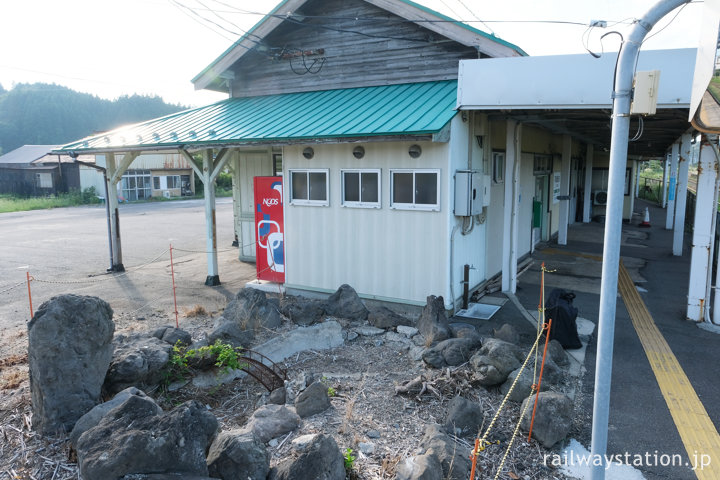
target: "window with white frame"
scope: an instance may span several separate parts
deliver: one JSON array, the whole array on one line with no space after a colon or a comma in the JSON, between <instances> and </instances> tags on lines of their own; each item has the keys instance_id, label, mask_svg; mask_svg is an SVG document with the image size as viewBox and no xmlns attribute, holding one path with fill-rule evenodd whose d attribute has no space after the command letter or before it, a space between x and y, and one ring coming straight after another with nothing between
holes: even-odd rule
<instances>
[{"instance_id":1,"label":"window with white frame","mask_svg":"<svg viewBox=\"0 0 720 480\"><path fill-rule=\"evenodd\" d=\"M390 207L396 209L405 209L432 210L436 211L440 210L440 169L398 169L390 171L391 181L390 190L391 199Z\"/></svg>"},{"instance_id":2,"label":"window with white frame","mask_svg":"<svg viewBox=\"0 0 720 480\"><path fill-rule=\"evenodd\" d=\"M493 166L492 173L493 183L504 183L505 156L505 152L493 152L492 157L493 161L492 164Z\"/></svg>"},{"instance_id":3,"label":"window with white frame","mask_svg":"<svg viewBox=\"0 0 720 480\"><path fill-rule=\"evenodd\" d=\"M36 181L36 188L53 188L52 181L52 173L35 173Z\"/></svg>"},{"instance_id":4,"label":"window with white frame","mask_svg":"<svg viewBox=\"0 0 720 480\"><path fill-rule=\"evenodd\" d=\"M290 203L293 205L306 205L329 206L329 187L328 183L329 169L297 169L295 170L289 170L290 180Z\"/></svg>"},{"instance_id":5,"label":"window with white frame","mask_svg":"<svg viewBox=\"0 0 720 480\"><path fill-rule=\"evenodd\" d=\"M347 207L370 208L381 208L380 195L380 187L381 169L346 169L341 171L342 195L342 205Z\"/></svg>"}]
</instances>

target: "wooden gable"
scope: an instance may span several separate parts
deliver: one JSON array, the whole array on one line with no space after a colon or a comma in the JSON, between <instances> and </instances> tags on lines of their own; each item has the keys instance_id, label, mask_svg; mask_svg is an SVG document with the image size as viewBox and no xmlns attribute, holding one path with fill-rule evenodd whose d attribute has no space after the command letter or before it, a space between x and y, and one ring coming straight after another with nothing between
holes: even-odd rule
<instances>
[{"instance_id":1,"label":"wooden gable","mask_svg":"<svg viewBox=\"0 0 720 480\"><path fill-rule=\"evenodd\" d=\"M414 22L421 18L438 19L411 3L394 0L310 0L297 3L298 8L282 17L271 16L258 28L246 36L243 43L230 50L195 80L196 87L231 92L234 98L272 94L457 79L458 60L519 54L504 42L485 38L452 22Z\"/></svg>"}]
</instances>

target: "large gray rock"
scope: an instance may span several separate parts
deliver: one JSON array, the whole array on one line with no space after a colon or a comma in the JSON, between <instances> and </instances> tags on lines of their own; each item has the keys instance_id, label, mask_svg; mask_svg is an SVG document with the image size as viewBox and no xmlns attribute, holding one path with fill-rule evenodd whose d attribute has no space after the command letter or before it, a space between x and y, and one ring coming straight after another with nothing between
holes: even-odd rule
<instances>
[{"instance_id":1,"label":"large gray rock","mask_svg":"<svg viewBox=\"0 0 720 480\"><path fill-rule=\"evenodd\" d=\"M551 359L560 367L567 367L570 363L569 358L567 353L558 340L552 339L548 344L548 354Z\"/></svg>"},{"instance_id":2,"label":"large gray rock","mask_svg":"<svg viewBox=\"0 0 720 480\"><path fill-rule=\"evenodd\" d=\"M159 474L178 473L208 476L205 453L215 435L218 425L217 420L199 402L190 401L163 415L158 415L156 404L149 398L132 395L122 404L108 412L98 424L81 435L77 443L78 464L84 480L117 480L128 474Z\"/></svg>"},{"instance_id":3,"label":"large gray rock","mask_svg":"<svg viewBox=\"0 0 720 480\"><path fill-rule=\"evenodd\" d=\"M326 303L316 299L311 299L300 296L293 296L285 295L280 302L280 312L294 323L301 326L308 326L322 321L325 314Z\"/></svg>"},{"instance_id":4,"label":"large gray rock","mask_svg":"<svg viewBox=\"0 0 720 480\"><path fill-rule=\"evenodd\" d=\"M328 298L325 309L327 314L336 317L359 321L367 320L369 312L353 288L346 284L342 284L337 291Z\"/></svg>"},{"instance_id":5,"label":"large gray rock","mask_svg":"<svg viewBox=\"0 0 720 480\"><path fill-rule=\"evenodd\" d=\"M436 455L432 454L427 454L408 458L397 466L397 471L396 480L443 480L443 469Z\"/></svg>"},{"instance_id":6,"label":"large gray rock","mask_svg":"<svg viewBox=\"0 0 720 480\"><path fill-rule=\"evenodd\" d=\"M485 340L481 348L470 360L470 364L474 371L473 377L479 383L484 386L488 386L497 385L505 382L509 374L514 370L520 367L525 357L521 349L515 345L494 338L490 338Z\"/></svg>"},{"instance_id":7,"label":"large gray rock","mask_svg":"<svg viewBox=\"0 0 720 480\"><path fill-rule=\"evenodd\" d=\"M208 343L213 344L218 340L225 344L229 344L235 347L242 347L246 348L252 345L255 338L255 335L253 331L248 329L244 329L238 324L234 322L225 320L224 317L220 317L216 323L215 329L208 334Z\"/></svg>"},{"instance_id":8,"label":"large gray rock","mask_svg":"<svg viewBox=\"0 0 720 480\"><path fill-rule=\"evenodd\" d=\"M111 363L105 378L104 388L109 394L114 394L131 386L142 388L155 385L162 381L164 369L168 362L173 346L151 335L140 334L127 336L118 334L113 341L114 351Z\"/></svg>"},{"instance_id":9,"label":"large gray rock","mask_svg":"<svg viewBox=\"0 0 720 480\"><path fill-rule=\"evenodd\" d=\"M399 326L411 326L412 324L411 320L403 316L398 314L387 308L381 306L381 307L371 310L368 316L368 322L373 326L378 328L389 329L396 328Z\"/></svg>"},{"instance_id":10,"label":"large gray rock","mask_svg":"<svg viewBox=\"0 0 720 480\"><path fill-rule=\"evenodd\" d=\"M503 396L508 395L513 383L517 377L517 380L515 386L508 397L509 400L515 402L520 403L532 393L532 385L534 384L533 371L532 366L528 365L518 377L521 368L519 368L510 373L505 382L500 387L500 391ZM544 391L549 388L549 382L544 379L541 386L541 390Z\"/></svg>"},{"instance_id":11,"label":"large gray rock","mask_svg":"<svg viewBox=\"0 0 720 480\"><path fill-rule=\"evenodd\" d=\"M469 361L473 352L481 346L479 337L474 338L453 338L441 341L434 346L428 349L423 353L422 358L429 366L436 368L443 368L449 366L457 366Z\"/></svg>"},{"instance_id":12,"label":"large gray rock","mask_svg":"<svg viewBox=\"0 0 720 480\"><path fill-rule=\"evenodd\" d=\"M112 356L112 337L114 332L113 313L108 303L96 297L72 295L60 295L42 304L28 324L28 355L30 386L33 411L33 428L43 434L64 433L72 429L76 421L100 402L101 387Z\"/></svg>"},{"instance_id":13,"label":"large gray rock","mask_svg":"<svg viewBox=\"0 0 720 480\"><path fill-rule=\"evenodd\" d=\"M282 405L277 405L272 404L262 406L255 411L246 424L246 428L254 433L262 443L266 443L270 440L277 437L288 433L296 429L300 423L300 417L293 411Z\"/></svg>"},{"instance_id":14,"label":"large gray rock","mask_svg":"<svg viewBox=\"0 0 720 480\"><path fill-rule=\"evenodd\" d=\"M484 415L480 404L464 398L457 396L449 402L444 427L445 431L456 436L461 437L476 435L484 421Z\"/></svg>"},{"instance_id":15,"label":"large gray rock","mask_svg":"<svg viewBox=\"0 0 720 480\"><path fill-rule=\"evenodd\" d=\"M469 458L470 449L454 442L448 435L441 430L439 425L432 424L427 427L423 438L420 447L426 455L434 455L438 460L442 468L443 479L458 480L466 480L469 476L471 465Z\"/></svg>"},{"instance_id":16,"label":"large gray rock","mask_svg":"<svg viewBox=\"0 0 720 480\"><path fill-rule=\"evenodd\" d=\"M444 301L442 296L438 297L432 295L427 297L427 303L420 316L417 323L417 327L427 343L431 345L451 337L451 331L444 305Z\"/></svg>"},{"instance_id":17,"label":"large gray rock","mask_svg":"<svg viewBox=\"0 0 720 480\"><path fill-rule=\"evenodd\" d=\"M516 328L512 325L506 323L502 325L498 330L493 330L493 334L494 338L508 342L516 345L520 342L520 337L519 333Z\"/></svg>"},{"instance_id":18,"label":"large gray rock","mask_svg":"<svg viewBox=\"0 0 720 480\"><path fill-rule=\"evenodd\" d=\"M282 323L282 318L276 304L267 300L265 292L252 288L244 288L238 292L235 298L226 307L222 316L227 322L231 322L237 324L243 330L257 331L262 328L271 329L278 328Z\"/></svg>"},{"instance_id":19,"label":"large gray rock","mask_svg":"<svg viewBox=\"0 0 720 480\"><path fill-rule=\"evenodd\" d=\"M303 446L296 459L286 459L271 470L268 480L345 480L346 474L343 455L332 437L324 434L318 434Z\"/></svg>"},{"instance_id":20,"label":"large gray rock","mask_svg":"<svg viewBox=\"0 0 720 480\"><path fill-rule=\"evenodd\" d=\"M172 345L179 343L186 346L192 344L192 338L190 333L182 329L167 325L158 328L153 332L153 336Z\"/></svg>"},{"instance_id":21,"label":"large gray rock","mask_svg":"<svg viewBox=\"0 0 720 480\"><path fill-rule=\"evenodd\" d=\"M169 473L165 474L131 474L123 476L121 480L218 480L217 478L190 474L176 473Z\"/></svg>"},{"instance_id":22,"label":"large gray rock","mask_svg":"<svg viewBox=\"0 0 720 480\"><path fill-rule=\"evenodd\" d=\"M541 392L538 396L538 400L537 409L533 426L532 437L539 441L546 448L550 448L568 435L572 424L573 404L572 400L563 394L555 392ZM527 408L524 416L522 420L521 426L525 431L529 431L533 408ZM535 396L531 396L524 400L521 407L521 411L526 408L526 402L535 402Z\"/></svg>"},{"instance_id":23,"label":"large gray rock","mask_svg":"<svg viewBox=\"0 0 720 480\"><path fill-rule=\"evenodd\" d=\"M249 480L266 480L270 467L270 455L265 446L251 431L243 430L234 430L220 433L210 447L207 460L209 474L224 480L236 479Z\"/></svg>"},{"instance_id":24,"label":"large gray rock","mask_svg":"<svg viewBox=\"0 0 720 480\"><path fill-rule=\"evenodd\" d=\"M301 418L305 418L327 410L332 405L328 396L328 388L322 382L314 382L304 390L296 397L295 404L296 412Z\"/></svg>"},{"instance_id":25,"label":"large gray rock","mask_svg":"<svg viewBox=\"0 0 720 480\"><path fill-rule=\"evenodd\" d=\"M70 435L71 446L76 447L78 439L84 432L97 425L109 411L125 402L132 395L150 399L144 392L134 387L130 387L120 392L108 401L97 405L78 420L75 425ZM156 405L156 412L159 416L163 412L161 408Z\"/></svg>"}]
</instances>

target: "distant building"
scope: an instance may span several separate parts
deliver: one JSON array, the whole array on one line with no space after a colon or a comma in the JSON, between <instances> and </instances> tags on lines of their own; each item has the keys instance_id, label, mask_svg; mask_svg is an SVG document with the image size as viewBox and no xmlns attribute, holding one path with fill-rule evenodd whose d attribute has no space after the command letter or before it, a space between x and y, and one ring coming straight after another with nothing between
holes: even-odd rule
<instances>
[{"instance_id":1,"label":"distant building","mask_svg":"<svg viewBox=\"0 0 720 480\"><path fill-rule=\"evenodd\" d=\"M104 196L105 189L102 171L91 166L105 167L105 157L101 155L81 155L74 159L68 155L49 154L59 145L25 145L0 157L0 193L28 196L38 196L51 195L94 187L98 195ZM136 159L132 170L126 171L118 185L117 195L128 201L133 201L153 197L174 197L194 194L194 175L191 167L181 155L170 153L141 155Z\"/></svg>"},{"instance_id":2,"label":"distant building","mask_svg":"<svg viewBox=\"0 0 720 480\"><path fill-rule=\"evenodd\" d=\"M0 157L0 193L27 196L39 196L67 192L73 189L80 189L80 179L78 166L69 155L51 155L50 152L58 145L25 145L10 152ZM94 155L83 155L81 157L94 162Z\"/></svg>"}]
</instances>

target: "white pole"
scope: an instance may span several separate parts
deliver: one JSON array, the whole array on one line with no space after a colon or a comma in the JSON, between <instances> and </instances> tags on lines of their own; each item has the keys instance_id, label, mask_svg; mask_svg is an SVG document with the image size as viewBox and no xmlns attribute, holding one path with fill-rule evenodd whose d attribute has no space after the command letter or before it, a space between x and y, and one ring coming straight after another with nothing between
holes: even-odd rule
<instances>
[{"instance_id":1,"label":"white pole","mask_svg":"<svg viewBox=\"0 0 720 480\"><path fill-rule=\"evenodd\" d=\"M203 150L203 167L202 171L203 175L206 224L206 246L208 269L208 275L204 285L211 286L220 285L218 270L217 253L216 218L214 179L212 176L214 165L213 152L211 149Z\"/></svg>"},{"instance_id":2,"label":"white pole","mask_svg":"<svg viewBox=\"0 0 720 480\"><path fill-rule=\"evenodd\" d=\"M711 142L717 144L717 137L709 138L703 135L698 166L698 173L693 234L691 252L690 274L688 294L687 316L688 320L699 322L704 320L705 303L710 299L706 296L710 262L710 254L713 242L712 227L717 210L714 200L716 188L717 169L717 160Z\"/></svg>"},{"instance_id":3,"label":"white pole","mask_svg":"<svg viewBox=\"0 0 720 480\"><path fill-rule=\"evenodd\" d=\"M614 81L613 104L608 194L604 240L596 363L592 425L591 458L605 459L607 450L613 348L618 278L624 197L625 170L627 158L631 96L635 66L642 42L652 27L667 14L679 6L689 2L689 0L662 0L655 5L639 20L633 26L619 53ZM604 460L592 466L591 480L605 480L606 465Z\"/></svg>"},{"instance_id":4,"label":"white pole","mask_svg":"<svg viewBox=\"0 0 720 480\"><path fill-rule=\"evenodd\" d=\"M584 194L583 205L583 223L590 223L592 208L591 202L592 184L592 174L594 155L594 145L588 144L587 149L585 168Z\"/></svg>"},{"instance_id":5,"label":"white pole","mask_svg":"<svg viewBox=\"0 0 720 480\"><path fill-rule=\"evenodd\" d=\"M668 160L668 155L666 154L663 160L663 177L661 189L662 192L661 203L662 208L665 208L667 204L667 191L668 175L669 171L668 166L669 161Z\"/></svg>"},{"instance_id":6,"label":"white pole","mask_svg":"<svg viewBox=\"0 0 720 480\"><path fill-rule=\"evenodd\" d=\"M676 193L677 171L678 167L680 146L679 142L675 142L672 146L671 155L669 175L669 180L667 198L666 223L665 229L670 231L673 227L676 197Z\"/></svg>"},{"instance_id":7,"label":"white pole","mask_svg":"<svg viewBox=\"0 0 720 480\"><path fill-rule=\"evenodd\" d=\"M688 168L691 160L692 150L692 146L691 141L692 137L690 133L682 134L679 156L678 172L677 189L675 207L675 216L673 238L673 256L682 256L685 225L685 216L687 196L688 178Z\"/></svg>"},{"instance_id":8,"label":"white pole","mask_svg":"<svg viewBox=\"0 0 720 480\"><path fill-rule=\"evenodd\" d=\"M572 144L572 138L568 135L564 135L563 138L561 167L561 183L560 194L566 199L569 195L571 162ZM567 245L567 233L569 221L569 200L560 200L559 218L558 245Z\"/></svg>"},{"instance_id":9,"label":"white pole","mask_svg":"<svg viewBox=\"0 0 720 480\"><path fill-rule=\"evenodd\" d=\"M117 189L117 184L112 181L117 169L116 161L114 153L109 153L105 155L106 161L106 174L107 196L106 200L108 204L110 215L110 226L112 241L112 251L113 263L111 270L117 272L125 271L122 260L122 253L120 233L119 213Z\"/></svg>"},{"instance_id":10,"label":"white pole","mask_svg":"<svg viewBox=\"0 0 720 480\"><path fill-rule=\"evenodd\" d=\"M503 240L502 263L502 290L515 293L517 277L517 227L518 223L517 212L517 183L519 170L520 154L519 141L521 126L515 120L507 120L506 127L506 147L504 176L505 180L504 191L504 206L505 213L503 217Z\"/></svg>"}]
</instances>

